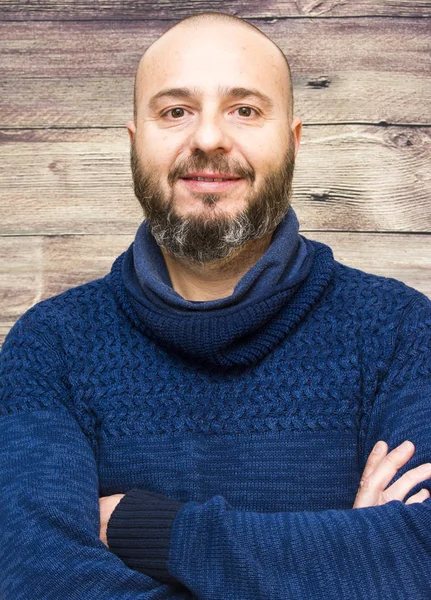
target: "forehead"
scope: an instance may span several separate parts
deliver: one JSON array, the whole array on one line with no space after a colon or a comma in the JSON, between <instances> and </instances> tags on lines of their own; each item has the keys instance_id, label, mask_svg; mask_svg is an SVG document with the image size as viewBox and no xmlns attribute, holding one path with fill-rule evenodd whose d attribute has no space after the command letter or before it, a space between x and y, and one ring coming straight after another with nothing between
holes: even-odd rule
<instances>
[{"instance_id":1,"label":"forehead","mask_svg":"<svg viewBox=\"0 0 431 600\"><path fill-rule=\"evenodd\" d=\"M201 95L218 96L221 89L236 88L253 88L272 98L275 104L285 105L287 94L287 68L283 58L276 46L262 35L244 26L217 23L208 25L197 24L170 30L151 46L141 61L137 76L137 102L147 104L150 98L164 88L188 88L201 91Z\"/></svg>"}]
</instances>

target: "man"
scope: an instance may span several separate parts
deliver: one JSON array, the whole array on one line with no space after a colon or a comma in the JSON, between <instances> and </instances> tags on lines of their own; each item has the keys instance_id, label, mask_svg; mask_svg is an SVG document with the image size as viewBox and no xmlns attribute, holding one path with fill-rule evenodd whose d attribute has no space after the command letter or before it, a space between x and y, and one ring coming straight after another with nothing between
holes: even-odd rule
<instances>
[{"instance_id":1,"label":"man","mask_svg":"<svg viewBox=\"0 0 431 600\"><path fill-rule=\"evenodd\" d=\"M135 120L129 124L135 192L148 218L139 228L133 245L115 261L110 275L45 301L30 309L10 331L2 353L1 433L1 596L6 599L218 599L428 598L430 586L431 517L430 482L431 302L400 282L365 274L336 263L328 246L302 238L289 199L294 160L300 144L301 122L294 118L289 68L280 50L257 29L231 16L208 14L182 21L155 42L142 58L135 82Z\"/></svg>"}]
</instances>

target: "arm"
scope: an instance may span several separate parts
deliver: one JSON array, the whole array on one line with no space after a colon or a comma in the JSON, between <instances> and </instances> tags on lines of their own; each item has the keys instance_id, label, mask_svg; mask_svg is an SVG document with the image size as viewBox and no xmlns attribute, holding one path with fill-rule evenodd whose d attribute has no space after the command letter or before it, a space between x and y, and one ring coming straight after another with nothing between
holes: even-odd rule
<instances>
[{"instance_id":1,"label":"arm","mask_svg":"<svg viewBox=\"0 0 431 600\"><path fill-rule=\"evenodd\" d=\"M317 512L265 514L234 510L220 495L202 504L187 502L176 515L171 534L167 571L202 600L280 599L311 600L316 598L387 600L411 598L417 600L428 598L431 584L431 501L423 491L422 502L385 501L383 505L353 510L332 510ZM408 465L413 468L431 460L431 340L431 311L429 302L420 296L410 308L410 313L400 328L397 344L390 367L378 393L363 430L363 457L368 457L376 441L384 438L392 448L409 438L418 449ZM108 541L113 540L121 527L121 510L115 510L108 527ZM119 507L128 502L139 512L139 496L127 494ZM396 476L399 482L406 471L404 466ZM417 485L411 491L412 498L419 493ZM421 487L431 489L431 480Z\"/></svg>"},{"instance_id":2,"label":"arm","mask_svg":"<svg viewBox=\"0 0 431 600\"><path fill-rule=\"evenodd\" d=\"M46 332L39 334L32 329L31 316L27 315L16 324L6 339L0 358L0 597L5 600L84 600L176 600L190 598L189 594L152 580L149 576L131 570L104 546L99 537L98 477L96 460L91 444L67 406L67 388L61 377L61 356Z\"/></svg>"}]
</instances>

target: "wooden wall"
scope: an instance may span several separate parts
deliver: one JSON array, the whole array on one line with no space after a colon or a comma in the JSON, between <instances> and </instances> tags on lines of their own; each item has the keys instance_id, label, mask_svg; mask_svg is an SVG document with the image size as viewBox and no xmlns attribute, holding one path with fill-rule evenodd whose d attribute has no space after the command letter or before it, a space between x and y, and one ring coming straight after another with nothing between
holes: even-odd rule
<instances>
[{"instance_id":1,"label":"wooden wall","mask_svg":"<svg viewBox=\"0 0 431 600\"><path fill-rule=\"evenodd\" d=\"M289 58L293 69L297 115L304 120L303 142L298 159L293 201L305 235L332 245L337 259L370 272L396 277L431 296L431 79L431 2L418 0L291 0L195 2L120 0L0 1L0 342L17 318L36 301L107 273L114 258L129 245L142 218L130 184L128 136L124 124L132 115L133 74L143 50L173 22L196 11L221 10L249 19L279 44Z\"/></svg>"}]
</instances>

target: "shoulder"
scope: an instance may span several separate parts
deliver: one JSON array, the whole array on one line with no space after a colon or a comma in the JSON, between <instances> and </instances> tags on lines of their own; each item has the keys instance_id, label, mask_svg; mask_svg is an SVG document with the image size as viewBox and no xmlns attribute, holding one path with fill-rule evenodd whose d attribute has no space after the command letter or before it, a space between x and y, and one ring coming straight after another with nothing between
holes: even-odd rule
<instances>
[{"instance_id":1,"label":"shoulder","mask_svg":"<svg viewBox=\"0 0 431 600\"><path fill-rule=\"evenodd\" d=\"M411 331L417 330L429 323L431 316L431 300L419 291L394 278L369 273L333 260L333 276L321 299L318 312L324 320L332 322L333 326L346 327L355 331L358 338L369 340L377 337L384 338L386 343L391 341L395 342L398 333L407 334ZM313 241L313 245L320 246L326 245Z\"/></svg>"},{"instance_id":2,"label":"shoulder","mask_svg":"<svg viewBox=\"0 0 431 600\"><path fill-rule=\"evenodd\" d=\"M95 310L110 302L112 298L112 294L106 282L106 276L66 290L58 294L40 301L28 310L21 318L31 319L44 318L53 318L58 319L71 318L85 313L86 315L91 306Z\"/></svg>"},{"instance_id":3,"label":"shoulder","mask_svg":"<svg viewBox=\"0 0 431 600\"><path fill-rule=\"evenodd\" d=\"M5 345L9 338L20 337L30 337L34 335L46 340L51 345L61 338L72 336L74 332L93 328L96 323L104 324L115 316L119 309L107 280L108 276L91 281L69 289L56 295L40 301L26 311L15 323L6 337Z\"/></svg>"},{"instance_id":4,"label":"shoulder","mask_svg":"<svg viewBox=\"0 0 431 600\"><path fill-rule=\"evenodd\" d=\"M397 279L368 273L356 268L350 267L335 260L334 279L334 293L348 306L354 306L358 308L362 306L379 311L403 313L419 306L426 310L431 310L431 301L427 296Z\"/></svg>"}]
</instances>

